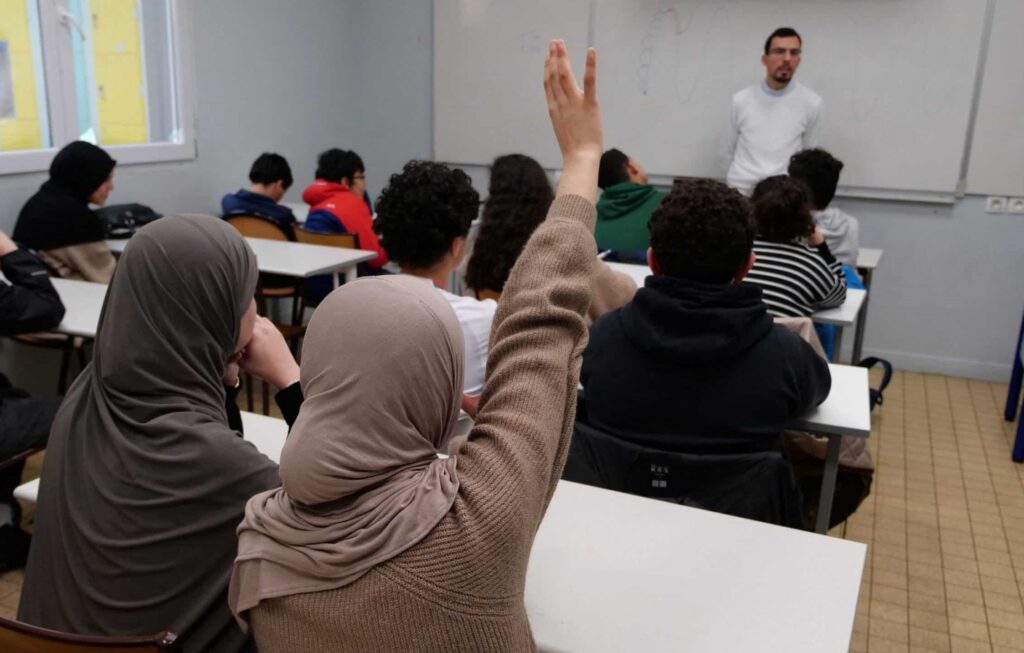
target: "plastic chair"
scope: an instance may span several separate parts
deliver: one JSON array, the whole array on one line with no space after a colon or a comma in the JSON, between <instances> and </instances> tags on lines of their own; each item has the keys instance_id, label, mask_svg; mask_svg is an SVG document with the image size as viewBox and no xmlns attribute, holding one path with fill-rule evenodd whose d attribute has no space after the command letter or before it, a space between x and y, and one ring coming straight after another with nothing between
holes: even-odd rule
<instances>
[{"instance_id":1,"label":"plastic chair","mask_svg":"<svg viewBox=\"0 0 1024 653\"><path fill-rule=\"evenodd\" d=\"M0 617L0 651L8 653L178 653L181 649L177 643L178 635L167 630L151 636L116 637L77 635L41 628L20 622Z\"/></svg>"},{"instance_id":2,"label":"plastic chair","mask_svg":"<svg viewBox=\"0 0 1024 653\"><path fill-rule=\"evenodd\" d=\"M656 449L629 442L577 420L562 479L603 488L705 509L725 514L801 529L803 525L801 496L790 462L778 451L724 454L694 454Z\"/></svg>"},{"instance_id":3,"label":"plastic chair","mask_svg":"<svg viewBox=\"0 0 1024 653\"><path fill-rule=\"evenodd\" d=\"M297 242L311 244L351 249L359 249L359 243L358 234L336 232L332 233L309 230L301 226L295 227L295 234Z\"/></svg>"},{"instance_id":4,"label":"plastic chair","mask_svg":"<svg viewBox=\"0 0 1024 653\"><path fill-rule=\"evenodd\" d=\"M1013 421L1016 416L1021 394L1022 380L1024 380L1024 318L1023 316L1016 346L1013 357L1012 370L1004 414L1004 418L1008 421ZM1018 421L1016 434L1012 452L1012 459L1016 462L1024 462L1024 415Z\"/></svg>"}]
</instances>

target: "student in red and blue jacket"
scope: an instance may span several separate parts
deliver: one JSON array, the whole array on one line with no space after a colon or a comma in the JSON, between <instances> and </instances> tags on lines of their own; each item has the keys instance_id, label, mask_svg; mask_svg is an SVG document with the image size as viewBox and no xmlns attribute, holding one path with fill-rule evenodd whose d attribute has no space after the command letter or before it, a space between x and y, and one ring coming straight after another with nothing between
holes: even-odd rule
<instances>
[{"instance_id":1,"label":"student in red and blue jacket","mask_svg":"<svg viewBox=\"0 0 1024 653\"><path fill-rule=\"evenodd\" d=\"M362 160L355 152L332 148L319 155L315 181L304 190L302 198L311 208L304 227L314 231L357 234L360 249L378 252L377 256L366 264L371 268L378 269L387 263L387 255L373 229L372 217L364 196L366 186L364 165Z\"/></svg>"}]
</instances>

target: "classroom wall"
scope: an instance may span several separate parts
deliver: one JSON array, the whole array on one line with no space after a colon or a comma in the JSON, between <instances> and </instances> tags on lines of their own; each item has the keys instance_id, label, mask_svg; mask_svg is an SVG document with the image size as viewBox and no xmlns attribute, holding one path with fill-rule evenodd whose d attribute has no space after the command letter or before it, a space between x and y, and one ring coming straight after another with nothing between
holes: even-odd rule
<instances>
[{"instance_id":1,"label":"classroom wall","mask_svg":"<svg viewBox=\"0 0 1024 653\"><path fill-rule=\"evenodd\" d=\"M278 151L290 161L297 182L284 201L300 201L301 187L313 179L316 155L330 143L354 132L359 124L354 110L358 83L351 7L363 4L357 0L302 0L301 11L287 10L272 0L219 0L215 2L190 2L193 29L198 157L192 161L118 167L111 203L142 202L161 212L218 212L220 196L248 184L247 175L252 161L263 151ZM12 231L20 207L45 179L44 172L24 175L0 176L0 229Z\"/></svg>"},{"instance_id":2,"label":"classroom wall","mask_svg":"<svg viewBox=\"0 0 1024 653\"><path fill-rule=\"evenodd\" d=\"M876 354L889 358L900 368L1004 381L1009 377L1010 362L1024 303L1024 216L985 215L983 197L969 196L950 206L884 201L840 200L838 204L861 220L862 245L886 250L875 276L865 341L865 355ZM430 114L432 105L431 50L425 48L432 32L430 3L407 0L389 0L360 4L355 14L360 52L375 52L362 66L363 81L357 102L361 133L373 135L359 150L369 162L371 190L378 193L390 170L397 169L406 158L425 155L432 140ZM487 170L479 166L468 169L482 196L486 191ZM845 350L852 346L852 328L844 337ZM394 47L377 48L383 42Z\"/></svg>"}]
</instances>

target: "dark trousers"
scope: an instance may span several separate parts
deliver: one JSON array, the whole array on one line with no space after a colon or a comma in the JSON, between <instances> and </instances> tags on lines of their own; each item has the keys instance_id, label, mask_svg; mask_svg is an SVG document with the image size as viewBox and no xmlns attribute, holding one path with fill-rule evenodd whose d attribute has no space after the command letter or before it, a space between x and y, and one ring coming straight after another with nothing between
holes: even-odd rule
<instances>
[{"instance_id":1,"label":"dark trousers","mask_svg":"<svg viewBox=\"0 0 1024 653\"><path fill-rule=\"evenodd\" d=\"M40 397L38 398L5 398L0 405L0 460L33 448L45 446L54 417L62 401L61 397ZM24 462L23 461L0 470L0 503L13 503L12 492L20 483Z\"/></svg>"}]
</instances>

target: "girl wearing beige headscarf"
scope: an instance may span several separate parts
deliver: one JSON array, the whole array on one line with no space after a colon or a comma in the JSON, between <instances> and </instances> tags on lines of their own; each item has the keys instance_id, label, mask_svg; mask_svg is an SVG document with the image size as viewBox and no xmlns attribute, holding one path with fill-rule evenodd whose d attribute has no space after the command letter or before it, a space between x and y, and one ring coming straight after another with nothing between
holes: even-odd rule
<instances>
[{"instance_id":1,"label":"girl wearing beige headscarf","mask_svg":"<svg viewBox=\"0 0 1024 653\"><path fill-rule=\"evenodd\" d=\"M234 532L249 496L279 485L277 466L227 424L225 369L240 366L282 387L296 380L298 369L279 333L254 311L253 297L258 275L255 257L241 236L223 221L207 216L168 216L141 229L128 244L115 271L100 317L93 360L71 387L54 421L42 473L34 535L18 612L19 620L42 627L80 634L113 635L151 635L168 629L180 635L185 652L242 650L249 642L227 608L225 597L235 549Z\"/></svg>"},{"instance_id":2,"label":"girl wearing beige headscarf","mask_svg":"<svg viewBox=\"0 0 1024 653\"><path fill-rule=\"evenodd\" d=\"M340 651L522 651L535 649L523 602L526 568L533 540L563 466L574 418L575 398L595 264L593 230L597 169L603 143L595 85L595 54L588 53L584 92L577 88L563 43L552 42L544 73L549 109L565 163L558 193L546 220L533 234L509 277L493 325L487 375L473 432L451 444L449 460L437 460L434 452L456 420L460 401L463 347L455 315L441 296L420 280L397 277L359 280L336 291L318 309L307 332L301 374L307 400L282 455L282 488L253 497L239 530L239 549L229 594L231 609L251 624L261 653Z\"/></svg>"}]
</instances>

